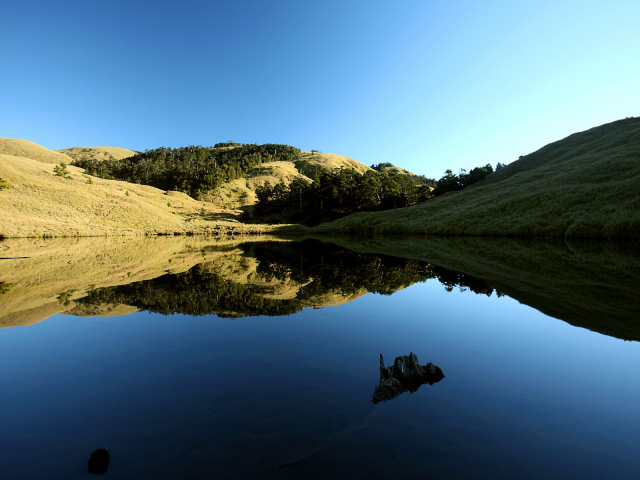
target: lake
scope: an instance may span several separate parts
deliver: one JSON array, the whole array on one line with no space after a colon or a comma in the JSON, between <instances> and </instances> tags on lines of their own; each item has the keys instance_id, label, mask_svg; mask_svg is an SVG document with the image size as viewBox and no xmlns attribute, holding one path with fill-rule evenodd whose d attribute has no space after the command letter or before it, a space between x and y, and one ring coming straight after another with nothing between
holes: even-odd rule
<instances>
[{"instance_id":1,"label":"lake","mask_svg":"<svg viewBox=\"0 0 640 480\"><path fill-rule=\"evenodd\" d=\"M640 467L640 367L640 258L631 245L539 239L409 238L334 239L330 242L273 238L214 240L194 237L108 239L4 240L0 253L0 383L0 471L5 479L86 479L88 458L95 449L109 448L108 477L120 479L161 478L546 478L636 478ZM380 355L386 367L410 353L441 368L444 378L398 386L387 398L373 402L381 378Z\"/></svg>"}]
</instances>

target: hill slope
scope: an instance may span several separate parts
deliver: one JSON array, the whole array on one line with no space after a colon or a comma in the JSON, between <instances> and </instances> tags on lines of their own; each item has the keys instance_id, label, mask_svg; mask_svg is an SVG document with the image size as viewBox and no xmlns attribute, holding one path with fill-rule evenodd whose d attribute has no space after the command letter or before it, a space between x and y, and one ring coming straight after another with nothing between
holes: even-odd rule
<instances>
[{"instance_id":1,"label":"hill slope","mask_svg":"<svg viewBox=\"0 0 640 480\"><path fill-rule=\"evenodd\" d=\"M267 181L273 186L282 180L287 186L296 178L301 177L309 182L313 181L310 177L322 170L334 170L342 168L352 169L362 173L366 172L370 168L352 159L336 154L302 152L297 160L291 162L287 161L280 161L261 164L248 173L246 177L230 181L226 183L216 190L208 194L204 198L221 208L237 208L254 205L257 201L256 190L258 186L263 186Z\"/></svg>"},{"instance_id":2,"label":"hill slope","mask_svg":"<svg viewBox=\"0 0 640 480\"><path fill-rule=\"evenodd\" d=\"M230 208L234 209L239 207L253 205L257 202L256 189L268 182L273 186L282 180L287 186L296 178L301 177L310 182L311 180L302 174L297 170L292 162L279 161L261 164L248 173L246 178L239 178L226 183L216 190L204 196L204 199L211 202L219 208Z\"/></svg>"},{"instance_id":3,"label":"hill slope","mask_svg":"<svg viewBox=\"0 0 640 480\"><path fill-rule=\"evenodd\" d=\"M40 162L56 164L63 162L69 164L74 160L64 153L56 152L29 141L20 139L13 139L0 137L0 154L10 155L29 158Z\"/></svg>"},{"instance_id":4,"label":"hill slope","mask_svg":"<svg viewBox=\"0 0 640 480\"><path fill-rule=\"evenodd\" d=\"M129 157L135 155L135 152L130 150L118 147L72 147L74 148L56 150L58 152L67 155L75 160L84 159L92 159L101 160L110 159L117 160Z\"/></svg>"},{"instance_id":5,"label":"hill slope","mask_svg":"<svg viewBox=\"0 0 640 480\"><path fill-rule=\"evenodd\" d=\"M640 234L640 118L629 118L581 132L546 146L492 174L484 181L458 192L453 192L412 207L381 212L357 214L313 228L312 232L442 234L451 235L542 236L637 238Z\"/></svg>"},{"instance_id":6,"label":"hill slope","mask_svg":"<svg viewBox=\"0 0 640 480\"><path fill-rule=\"evenodd\" d=\"M0 190L0 237L83 236L201 233L223 233L228 230L237 233L265 232L276 228L257 225L244 225L237 220L241 211L222 211L204 203L196 201L184 193L168 192L149 186L133 184L122 181L104 180L83 174L80 168L68 166L72 180L53 175L53 165L27 158L0 154L0 175L8 184L9 188ZM93 184L85 183L91 177Z\"/></svg>"}]
</instances>

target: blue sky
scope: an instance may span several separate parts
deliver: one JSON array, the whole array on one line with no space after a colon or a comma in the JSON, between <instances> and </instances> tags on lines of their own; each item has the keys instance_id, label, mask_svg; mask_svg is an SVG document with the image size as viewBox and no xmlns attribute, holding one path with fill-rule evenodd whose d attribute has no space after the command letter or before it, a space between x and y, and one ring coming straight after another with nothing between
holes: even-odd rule
<instances>
[{"instance_id":1,"label":"blue sky","mask_svg":"<svg viewBox=\"0 0 640 480\"><path fill-rule=\"evenodd\" d=\"M622 118L640 115L640 2L636 1L330 1L194 1L168 2L72 1L40 2L8 0L0 8L0 136L27 139L52 149L103 145L142 150L161 146L208 145L227 140L249 143L281 143L345 155L367 164L389 162L438 179L444 171L510 161L570 134Z\"/></svg>"}]
</instances>

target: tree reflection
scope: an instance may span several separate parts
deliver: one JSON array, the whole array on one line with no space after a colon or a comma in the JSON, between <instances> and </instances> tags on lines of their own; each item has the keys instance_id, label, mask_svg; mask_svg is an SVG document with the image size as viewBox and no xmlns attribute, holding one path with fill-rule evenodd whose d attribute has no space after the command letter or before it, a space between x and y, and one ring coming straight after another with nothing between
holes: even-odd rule
<instances>
[{"instance_id":1,"label":"tree reflection","mask_svg":"<svg viewBox=\"0 0 640 480\"><path fill-rule=\"evenodd\" d=\"M270 316L290 315L308 306L309 300L329 294L350 295L366 292L388 295L413 284L437 278L449 292L456 287L479 294L490 295L495 291L481 280L459 272L454 272L422 261L381 255L362 254L318 241L247 243L240 246L245 257L255 258L257 264L255 282L241 283L226 277L215 262L202 263L183 273L165 275L156 279L120 286L90 290L87 296L76 302L87 305L124 304L157 313L168 314L186 314L194 316L213 314L228 318L263 315ZM257 279L263 282L289 282L298 286L294 297L286 299L270 298L259 287Z\"/></svg>"}]
</instances>

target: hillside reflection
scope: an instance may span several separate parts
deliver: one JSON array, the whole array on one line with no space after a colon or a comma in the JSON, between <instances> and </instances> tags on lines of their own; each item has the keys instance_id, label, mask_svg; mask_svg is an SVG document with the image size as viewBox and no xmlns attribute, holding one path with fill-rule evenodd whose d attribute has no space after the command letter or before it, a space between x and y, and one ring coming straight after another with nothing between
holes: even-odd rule
<instances>
[{"instance_id":1,"label":"hillside reflection","mask_svg":"<svg viewBox=\"0 0 640 480\"><path fill-rule=\"evenodd\" d=\"M309 240L295 243L247 243L239 245L243 258L254 262L233 261L229 264L219 260L204 262L182 273L166 275L150 280L112 287L91 290L86 297L75 300L80 306L127 305L160 314L185 314L195 316L213 314L228 318L263 315L268 316L288 315L309 307L322 307L348 302L368 292L390 295L413 284L431 279L438 279L448 291L457 288L487 295L493 294L494 290L482 281L460 272L451 271L422 261L389 256L356 253L331 244ZM219 253L219 249L211 247L202 251L204 259L208 254Z\"/></svg>"}]
</instances>

